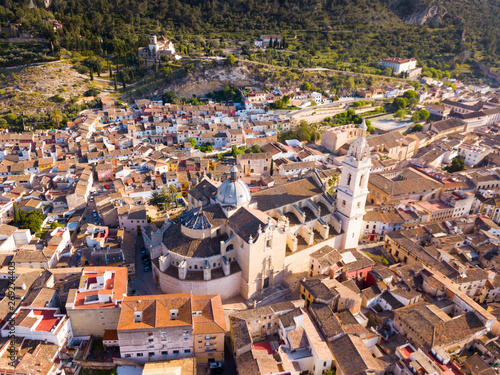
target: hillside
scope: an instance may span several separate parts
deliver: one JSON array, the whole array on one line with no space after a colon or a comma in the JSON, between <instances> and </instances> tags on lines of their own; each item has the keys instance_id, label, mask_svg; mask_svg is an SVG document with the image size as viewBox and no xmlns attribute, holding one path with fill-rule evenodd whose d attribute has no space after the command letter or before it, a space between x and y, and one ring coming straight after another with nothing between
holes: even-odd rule
<instances>
[{"instance_id":1,"label":"hillside","mask_svg":"<svg viewBox=\"0 0 500 375\"><path fill-rule=\"evenodd\" d=\"M0 0L0 21L4 27L8 22L22 22L43 31L53 41L56 48L63 47L72 50L91 50L97 53L134 53L139 46L147 44L147 35L152 32L166 35L180 45L187 45L189 53L210 53L233 40L249 41L263 33L280 33L286 36L293 49L302 53L305 60L328 47L335 59L351 63L356 61L371 62L388 55L413 56L425 60L455 55L465 50L474 51L473 57L491 66L498 64L500 52L500 0L267 0L263 1L249 0L31 0L39 7L33 10L28 7L30 0ZM65 26L60 36L48 28L44 19L53 16Z\"/></svg>"}]
</instances>

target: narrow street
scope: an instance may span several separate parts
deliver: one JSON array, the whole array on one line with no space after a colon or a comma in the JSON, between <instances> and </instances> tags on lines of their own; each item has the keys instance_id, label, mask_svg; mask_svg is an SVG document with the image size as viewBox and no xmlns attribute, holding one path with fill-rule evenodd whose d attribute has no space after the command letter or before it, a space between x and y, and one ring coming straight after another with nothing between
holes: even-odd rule
<instances>
[{"instance_id":1,"label":"narrow street","mask_svg":"<svg viewBox=\"0 0 500 375\"><path fill-rule=\"evenodd\" d=\"M145 273L141 258L142 255L140 250L144 248L144 243L142 237L136 237L136 265L135 269L136 273L134 278L133 276L129 281L129 291L136 290L133 294L140 295L146 295L163 294L159 287L155 283L153 277L153 271L151 270L146 272Z\"/></svg>"}]
</instances>

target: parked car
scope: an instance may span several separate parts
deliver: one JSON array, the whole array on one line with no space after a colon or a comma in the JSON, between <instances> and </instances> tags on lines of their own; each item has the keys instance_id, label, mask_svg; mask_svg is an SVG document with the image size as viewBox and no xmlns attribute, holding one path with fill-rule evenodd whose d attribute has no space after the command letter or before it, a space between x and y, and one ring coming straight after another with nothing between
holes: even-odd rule
<instances>
[{"instance_id":1,"label":"parked car","mask_svg":"<svg viewBox=\"0 0 500 375\"><path fill-rule=\"evenodd\" d=\"M146 250L144 248L142 249L141 250L141 254L146 254Z\"/></svg>"},{"instance_id":2,"label":"parked car","mask_svg":"<svg viewBox=\"0 0 500 375\"><path fill-rule=\"evenodd\" d=\"M149 265L144 265L144 272L147 272L151 270L151 266Z\"/></svg>"},{"instance_id":3,"label":"parked car","mask_svg":"<svg viewBox=\"0 0 500 375\"><path fill-rule=\"evenodd\" d=\"M210 370L210 374L221 374L225 371L223 371L222 362L218 361L214 361L216 362L210 362L210 367L209 365Z\"/></svg>"}]
</instances>

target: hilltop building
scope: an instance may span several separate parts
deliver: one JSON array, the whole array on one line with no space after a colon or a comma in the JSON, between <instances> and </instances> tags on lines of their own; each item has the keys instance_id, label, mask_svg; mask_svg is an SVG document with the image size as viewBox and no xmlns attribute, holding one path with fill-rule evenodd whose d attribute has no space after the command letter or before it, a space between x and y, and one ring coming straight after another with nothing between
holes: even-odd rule
<instances>
[{"instance_id":1,"label":"hilltop building","mask_svg":"<svg viewBox=\"0 0 500 375\"><path fill-rule=\"evenodd\" d=\"M163 36L158 39L155 34L151 34L149 40L149 45L146 47L140 47L138 50L138 55L145 61L148 66L160 61L161 56L166 56L170 58L178 60L180 56L176 54L175 48L172 42L164 37Z\"/></svg>"}]
</instances>

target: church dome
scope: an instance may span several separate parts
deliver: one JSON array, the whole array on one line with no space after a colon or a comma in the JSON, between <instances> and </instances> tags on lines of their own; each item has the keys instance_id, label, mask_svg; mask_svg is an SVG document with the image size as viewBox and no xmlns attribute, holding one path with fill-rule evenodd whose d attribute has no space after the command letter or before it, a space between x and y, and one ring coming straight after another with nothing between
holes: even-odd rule
<instances>
[{"instance_id":1,"label":"church dome","mask_svg":"<svg viewBox=\"0 0 500 375\"><path fill-rule=\"evenodd\" d=\"M248 187L243 181L238 178L238 172L237 168L233 166L230 171L231 173L231 177L223 182L219 187L217 191L216 201L222 205L226 205L241 206L246 204L250 202L252 198Z\"/></svg>"}]
</instances>

